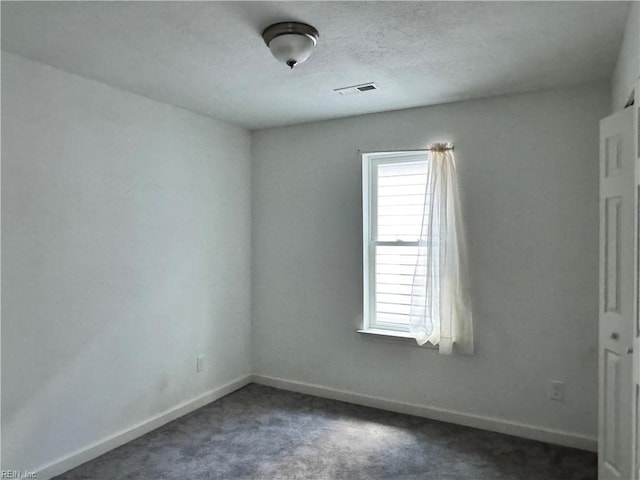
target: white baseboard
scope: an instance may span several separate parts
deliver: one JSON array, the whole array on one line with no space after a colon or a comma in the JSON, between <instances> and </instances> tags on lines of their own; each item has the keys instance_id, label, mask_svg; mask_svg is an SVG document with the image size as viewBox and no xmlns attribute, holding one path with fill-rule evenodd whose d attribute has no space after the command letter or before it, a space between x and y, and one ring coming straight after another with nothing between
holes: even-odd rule
<instances>
[{"instance_id":1,"label":"white baseboard","mask_svg":"<svg viewBox=\"0 0 640 480\"><path fill-rule=\"evenodd\" d=\"M84 449L78 451L33 470L38 473L38 480L47 480L89 461L111 450L135 439L173 420L189 413L222 397L246 385L251 382L251 375L247 375L208 392L200 396L182 403L148 419L103 439Z\"/></svg>"},{"instance_id":2,"label":"white baseboard","mask_svg":"<svg viewBox=\"0 0 640 480\"><path fill-rule=\"evenodd\" d=\"M255 383L282 389L316 396L400 413L413 415L431 419L520 437L594 452L597 452L597 438L575 433L545 428L513 422L507 420L437 408L413 404L404 403L377 397L359 394L318 385L262 375L253 375L251 380Z\"/></svg>"}]
</instances>

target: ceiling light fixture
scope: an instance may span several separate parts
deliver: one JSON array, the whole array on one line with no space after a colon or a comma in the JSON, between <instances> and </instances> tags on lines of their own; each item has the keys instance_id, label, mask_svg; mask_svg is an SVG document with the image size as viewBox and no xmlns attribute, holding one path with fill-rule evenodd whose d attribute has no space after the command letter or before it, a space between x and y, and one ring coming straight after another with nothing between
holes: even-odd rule
<instances>
[{"instance_id":1,"label":"ceiling light fixture","mask_svg":"<svg viewBox=\"0 0 640 480\"><path fill-rule=\"evenodd\" d=\"M313 27L307 24L295 22L281 22L267 27L261 35L275 58L285 63L292 69L299 64L307 60L311 54L318 40L319 36L318 31Z\"/></svg>"}]
</instances>

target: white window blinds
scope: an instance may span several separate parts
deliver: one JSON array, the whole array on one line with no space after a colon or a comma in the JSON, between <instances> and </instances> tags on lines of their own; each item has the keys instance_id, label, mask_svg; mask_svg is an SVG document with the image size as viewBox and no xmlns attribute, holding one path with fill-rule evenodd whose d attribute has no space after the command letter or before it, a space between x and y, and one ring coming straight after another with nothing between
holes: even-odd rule
<instances>
[{"instance_id":1,"label":"white window blinds","mask_svg":"<svg viewBox=\"0 0 640 480\"><path fill-rule=\"evenodd\" d=\"M420 241L427 182L427 159L424 153L377 159L371 163L369 190L370 213L369 237L367 243L370 270L369 293L370 297L369 327L409 332L412 286L415 281L424 282L424 272L416 272L420 250Z\"/></svg>"}]
</instances>

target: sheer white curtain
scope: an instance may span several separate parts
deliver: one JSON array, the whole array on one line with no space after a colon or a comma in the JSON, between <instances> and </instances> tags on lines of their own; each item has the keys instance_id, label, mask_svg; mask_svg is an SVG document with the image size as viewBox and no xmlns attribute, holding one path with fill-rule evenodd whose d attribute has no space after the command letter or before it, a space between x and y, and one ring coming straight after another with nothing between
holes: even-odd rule
<instances>
[{"instance_id":1,"label":"sheer white curtain","mask_svg":"<svg viewBox=\"0 0 640 480\"><path fill-rule=\"evenodd\" d=\"M466 248L458 191L455 162L451 146L447 144L431 145L428 157L426 193L423 207L419 254L413 277L410 313L410 330L420 345L429 342L438 346L441 354L450 354L454 351L469 354L473 354L473 332L471 306L468 287Z\"/></svg>"}]
</instances>

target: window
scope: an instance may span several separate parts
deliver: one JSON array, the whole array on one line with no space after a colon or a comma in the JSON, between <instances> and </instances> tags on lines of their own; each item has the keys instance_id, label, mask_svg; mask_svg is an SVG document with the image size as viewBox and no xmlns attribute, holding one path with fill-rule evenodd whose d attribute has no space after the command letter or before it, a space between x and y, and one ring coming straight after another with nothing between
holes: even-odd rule
<instances>
[{"instance_id":1,"label":"window","mask_svg":"<svg viewBox=\"0 0 640 480\"><path fill-rule=\"evenodd\" d=\"M417 268L419 257L423 252L424 240L420 241L427 185L427 152L363 153L363 189L364 315L364 329L403 336L409 336L412 287L425 284L425 268Z\"/></svg>"}]
</instances>

